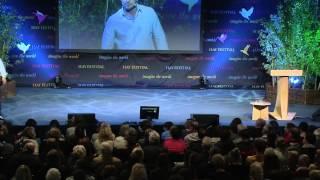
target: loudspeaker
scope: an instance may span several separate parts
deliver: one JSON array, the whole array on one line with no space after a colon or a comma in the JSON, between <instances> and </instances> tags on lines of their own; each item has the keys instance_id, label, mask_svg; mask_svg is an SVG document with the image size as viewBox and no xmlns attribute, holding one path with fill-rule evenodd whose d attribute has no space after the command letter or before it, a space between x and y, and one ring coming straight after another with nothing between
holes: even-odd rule
<instances>
[{"instance_id":1,"label":"loudspeaker","mask_svg":"<svg viewBox=\"0 0 320 180\"><path fill-rule=\"evenodd\" d=\"M217 114L191 114L191 118L192 118L198 121L199 122L199 126L201 127L205 127L213 125L214 126L218 126L219 124L219 115Z\"/></svg>"},{"instance_id":2,"label":"loudspeaker","mask_svg":"<svg viewBox=\"0 0 320 180\"><path fill-rule=\"evenodd\" d=\"M85 128L90 127L91 127L95 126L97 122L95 117L95 113L68 113L68 119L70 119L74 118L75 122L76 123L81 127Z\"/></svg>"},{"instance_id":3,"label":"loudspeaker","mask_svg":"<svg viewBox=\"0 0 320 180\"><path fill-rule=\"evenodd\" d=\"M320 121L320 109L316 110L312 115L312 120L315 121Z\"/></svg>"}]
</instances>

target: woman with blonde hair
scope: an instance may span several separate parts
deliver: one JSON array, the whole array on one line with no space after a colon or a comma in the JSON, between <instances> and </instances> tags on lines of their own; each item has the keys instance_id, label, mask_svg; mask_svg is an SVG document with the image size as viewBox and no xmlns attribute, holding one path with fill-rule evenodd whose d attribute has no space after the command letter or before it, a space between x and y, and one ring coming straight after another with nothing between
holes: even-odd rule
<instances>
[{"instance_id":1,"label":"woman with blonde hair","mask_svg":"<svg viewBox=\"0 0 320 180\"><path fill-rule=\"evenodd\" d=\"M115 137L109 124L102 123L104 124L101 124L98 134L98 136L94 143L95 150L99 153L100 153L101 147L102 142L109 141L114 141Z\"/></svg>"}]
</instances>

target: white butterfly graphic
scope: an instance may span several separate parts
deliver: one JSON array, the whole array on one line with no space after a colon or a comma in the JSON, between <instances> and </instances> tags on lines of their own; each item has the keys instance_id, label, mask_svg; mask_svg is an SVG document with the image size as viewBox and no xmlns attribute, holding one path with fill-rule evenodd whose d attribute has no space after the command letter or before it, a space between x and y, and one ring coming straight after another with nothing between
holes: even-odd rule
<instances>
[{"instance_id":1,"label":"white butterfly graphic","mask_svg":"<svg viewBox=\"0 0 320 180\"><path fill-rule=\"evenodd\" d=\"M24 54L29 50L30 46L30 44L26 45L25 43L21 42L18 44L17 45L18 49L22 51L23 51Z\"/></svg>"},{"instance_id":2,"label":"white butterfly graphic","mask_svg":"<svg viewBox=\"0 0 320 180\"><path fill-rule=\"evenodd\" d=\"M240 50L242 53L248 56L249 56L249 55L248 51L250 47L249 43L248 45L246 45L244 49Z\"/></svg>"},{"instance_id":3,"label":"white butterfly graphic","mask_svg":"<svg viewBox=\"0 0 320 180\"><path fill-rule=\"evenodd\" d=\"M182 2L184 4L188 5L188 11L190 12L192 8L199 0L180 0L180 2Z\"/></svg>"}]
</instances>

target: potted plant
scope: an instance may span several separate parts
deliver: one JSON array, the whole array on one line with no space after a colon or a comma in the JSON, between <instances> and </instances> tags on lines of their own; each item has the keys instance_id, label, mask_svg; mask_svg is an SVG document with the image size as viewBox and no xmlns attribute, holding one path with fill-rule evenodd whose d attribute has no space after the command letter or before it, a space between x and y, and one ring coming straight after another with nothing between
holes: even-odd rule
<instances>
[{"instance_id":1,"label":"potted plant","mask_svg":"<svg viewBox=\"0 0 320 180\"><path fill-rule=\"evenodd\" d=\"M82 49L99 49L101 45L100 38L103 32L104 24L105 17L108 12L109 8L109 0L100 1L78 0L68 0L66 1L59 1L58 9L59 13L59 40L62 42L59 42L60 48L65 49L75 49L73 48ZM115 5L117 1L111 1L110 6Z\"/></svg>"},{"instance_id":2,"label":"potted plant","mask_svg":"<svg viewBox=\"0 0 320 180\"><path fill-rule=\"evenodd\" d=\"M320 103L320 97L318 79L320 72L320 23L318 16L319 11L318 8L319 0L284 0L277 8L277 14L273 15L270 15L270 19L262 22L263 29L259 31L258 40L261 47L262 55L266 57L266 61L264 64L264 68L268 71L276 69L280 70L289 69L287 70L300 69L304 72L303 78L304 82L302 89L294 89L290 90L289 102L298 103L309 103L308 100L312 100L311 104L316 104ZM274 79L272 85L267 87L267 98L271 99L275 98ZM306 96L309 95L314 96L311 98Z\"/></svg>"},{"instance_id":3,"label":"potted plant","mask_svg":"<svg viewBox=\"0 0 320 180\"><path fill-rule=\"evenodd\" d=\"M17 44L19 40L18 31L22 21L15 13L14 9L11 8L13 7L8 6L6 0L0 0L0 53L0 57L5 65L7 67L12 65L10 62L9 57L9 53L12 48L16 47ZM14 96L15 94L15 81L8 81L7 86L5 87L0 87L6 89L2 92L6 92L4 96Z\"/></svg>"},{"instance_id":4,"label":"potted plant","mask_svg":"<svg viewBox=\"0 0 320 180\"><path fill-rule=\"evenodd\" d=\"M11 7L7 5L6 0L0 0L0 51L0 57L3 61L6 66L10 66L9 59L9 51L16 46L19 40L18 31L22 21L15 13L15 12Z\"/></svg>"}]
</instances>

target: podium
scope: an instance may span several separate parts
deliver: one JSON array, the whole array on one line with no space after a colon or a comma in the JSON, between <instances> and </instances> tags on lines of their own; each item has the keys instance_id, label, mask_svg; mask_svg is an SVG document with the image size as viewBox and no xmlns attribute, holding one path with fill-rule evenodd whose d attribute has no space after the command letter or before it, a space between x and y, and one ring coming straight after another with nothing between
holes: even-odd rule
<instances>
[{"instance_id":1,"label":"podium","mask_svg":"<svg viewBox=\"0 0 320 180\"><path fill-rule=\"evenodd\" d=\"M294 117L296 113L294 112L288 112L288 105L289 85L289 76L302 76L304 71L300 70L271 70L271 76L275 76L278 77L277 84L277 94L275 107L273 112L270 112L270 115L274 118L278 120L292 120Z\"/></svg>"}]
</instances>

